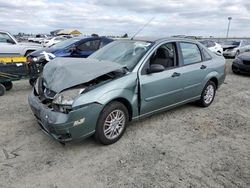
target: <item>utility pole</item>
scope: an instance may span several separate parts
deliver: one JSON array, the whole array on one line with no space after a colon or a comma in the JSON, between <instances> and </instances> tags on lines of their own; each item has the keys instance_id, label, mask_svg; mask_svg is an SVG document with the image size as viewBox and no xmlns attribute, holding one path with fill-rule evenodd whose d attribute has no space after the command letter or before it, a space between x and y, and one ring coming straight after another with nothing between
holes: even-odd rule
<instances>
[{"instance_id":1,"label":"utility pole","mask_svg":"<svg viewBox=\"0 0 250 188\"><path fill-rule=\"evenodd\" d=\"M230 27L230 23L232 19L232 17L228 17L228 25L226 38L228 38L229 31Z\"/></svg>"}]
</instances>

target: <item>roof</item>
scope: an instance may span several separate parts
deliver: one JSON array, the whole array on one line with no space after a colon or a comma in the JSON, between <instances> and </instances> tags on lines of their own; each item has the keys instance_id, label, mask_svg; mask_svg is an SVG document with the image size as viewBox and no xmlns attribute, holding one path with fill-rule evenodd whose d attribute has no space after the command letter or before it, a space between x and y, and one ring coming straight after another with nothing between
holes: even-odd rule
<instances>
[{"instance_id":1,"label":"roof","mask_svg":"<svg viewBox=\"0 0 250 188\"><path fill-rule=\"evenodd\" d=\"M175 41L183 41L192 42L197 41L192 39L187 38L177 37L137 37L132 40L135 40L145 41L152 42L158 42L170 40Z\"/></svg>"}]
</instances>

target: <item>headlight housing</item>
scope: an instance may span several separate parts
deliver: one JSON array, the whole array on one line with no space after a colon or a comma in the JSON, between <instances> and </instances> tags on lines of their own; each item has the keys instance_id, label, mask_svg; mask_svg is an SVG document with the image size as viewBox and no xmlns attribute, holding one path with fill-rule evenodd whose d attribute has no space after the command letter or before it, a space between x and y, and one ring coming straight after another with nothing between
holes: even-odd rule
<instances>
[{"instance_id":1,"label":"headlight housing","mask_svg":"<svg viewBox=\"0 0 250 188\"><path fill-rule=\"evenodd\" d=\"M79 89L80 88L76 89L71 89L64 91L63 92L56 95L52 103L55 104L62 105L71 106L76 98L77 97L85 90L85 88Z\"/></svg>"}]
</instances>

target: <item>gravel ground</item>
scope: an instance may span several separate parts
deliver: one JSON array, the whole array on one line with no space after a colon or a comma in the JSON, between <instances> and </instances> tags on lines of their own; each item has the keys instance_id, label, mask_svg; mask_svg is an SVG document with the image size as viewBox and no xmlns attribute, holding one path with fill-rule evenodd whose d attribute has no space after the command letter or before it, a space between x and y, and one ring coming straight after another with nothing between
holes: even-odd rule
<instances>
[{"instance_id":1,"label":"gravel ground","mask_svg":"<svg viewBox=\"0 0 250 188\"><path fill-rule=\"evenodd\" d=\"M70 143L63 146L46 135L39 129L27 103L27 95L32 91L27 81L19 81L14 83L14 88L0 99L0 187L47 187L51 188L72 187L176 187L250 187L250 77L233 74L230 69L232 60L227 60L228 72L225 82L218 91L215 100L209 108L199 108L192 103L130 124L122 139L115 144L108 146L101 146L95 143L94 139L90 138L79 143Z\"/></svg>"}]
</instances>

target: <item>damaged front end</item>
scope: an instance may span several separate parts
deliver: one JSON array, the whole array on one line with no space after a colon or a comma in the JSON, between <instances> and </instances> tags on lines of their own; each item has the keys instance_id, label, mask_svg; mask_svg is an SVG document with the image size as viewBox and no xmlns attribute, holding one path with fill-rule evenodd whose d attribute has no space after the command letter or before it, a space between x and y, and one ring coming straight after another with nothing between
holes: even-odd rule
<instances>
[{"instance_id":1,"label":"damaged front end","mask_svg":"<svg viewBox=\"0 0 250 188\"><path fill-rule=\"evenodd\" d=\"M97 74L96 73L86 77L86 76L79 77L79 73L73 77L65 76L69 74L73 75L71 71L65 71L65 67L56 70L55 73L68 78L67 80L60 80L55 82L60 82L60 86L54 85L55 79L58 75L53 77L53 82L51 82L51 77L47 78L45 74L38 78L37 82L32 92L29 97L29 104L41 128L47 133L60 142L82 139L94 134L97 119L102 109L102 105L94 101L87 103L83 103L79 105L74 105L75 101L86 93L102 85L126 74L126 70L122 69L114 70L104 74L102 70ZM44 71L50 74L50 70L46 70L46 66ZM65 85L61 85L64 81ZM56 86L54 90L52 86ZM67 68L66 70L71 70ZM92 78L97 75L97 77Z\"/></svg>"}]
</instances>

